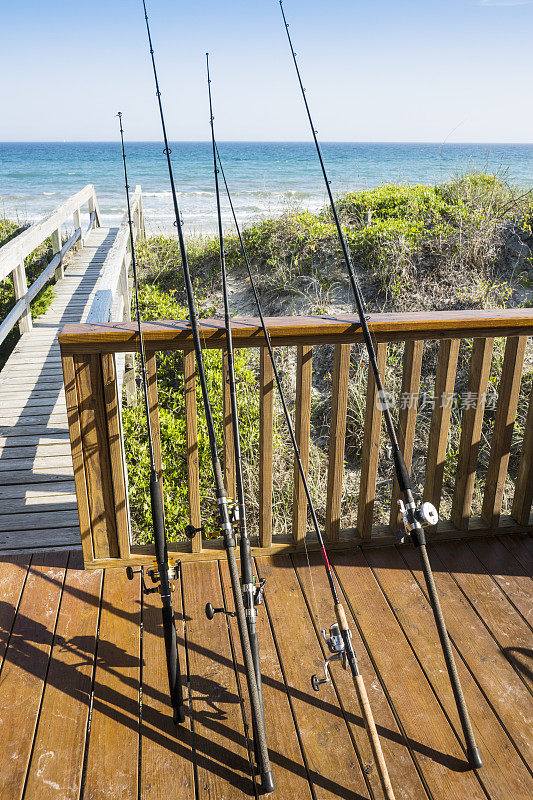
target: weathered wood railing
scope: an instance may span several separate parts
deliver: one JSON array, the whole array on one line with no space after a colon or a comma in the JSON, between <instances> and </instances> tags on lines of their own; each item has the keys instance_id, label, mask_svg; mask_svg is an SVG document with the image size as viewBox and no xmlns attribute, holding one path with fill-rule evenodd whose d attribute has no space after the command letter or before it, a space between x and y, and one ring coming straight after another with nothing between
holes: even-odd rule
<instances>
[{"instance_id":1,"label":"weathered wood railing","mask_svg":"<svg viewBox=\"0 0 533 800\"><path fill-rule=\"evenodd\" d=\"M74 246L82 246L84 238L93 227L100 225L100 213L93 185L88 185L52 212L31 226L0 248L0 282L12 274L16 301L15 305L0 325L0 343L5 339L17 322L21 333L28 332L32 327L30 303L55 273L56 280L63 277L63 261L67 252ZM53 258L33 284L28 288L24 260L49 237L52 238ZM88 204L89 222L86 232L81 230L81 209ZM63 225L72 220L74 231L63 245L62 238Z\"/></svg>"},{"instance_id":2,"label":"weathered wood railing","mask_svg":"<svg viewBox=\"0 0 533 800\"><path fill-rule=\"evenodd\" d=\"M106 259L104 271L99 280L98 287L87 318L88 323L131 321L130 267L132 256L128 216L125 212L112 247ZM144 237L145 231L141 186L137 185L133 194L130 198L130 206L133 225L134 242ZM124 375L124 386L128 399L134 395L134 358L131 353L120 356L121 361L117 366L117 373L120 387Z\"/></svg>"},{"instance_id":3,"label":"weathered wood railing","mask_svg":"<svg viewBox=\"0 0 533 800\"><path fill-rule=\"evenodd\" d=\"M469 534L530 529L533 494L533 397L531 398L510 516L501 517L501 508L528 335L533 335L533 309L371 315L370 322L381 368L385 366L388 342L404 342L402 390L416 398L419 392L423 341L440 341L434 393L444 400L433 408L426 461L424 497L439 507L450 421L450 398L454 388L460 340L473 340L467 391L479 401L464 409L451 518L442 520L430 534L440 538ZM111 325L67 325L60 336L77 495L85 563L88 567L152 562L151 548L131 545L127 498L127 478L122 452L119 400L114 354L137 351L137 336L133 323ZM397 528L397 485L393 487L389 526L373 525L382 416L372 375L367 381L366 406L357 528L341 531L341 506L351 344L363 341L356 317L291 317L267 319L274 347L288 345L297 347L296 428L304 463L307 467L310 420L312 345L334 344L327 498L326 535L334 548L352 542L372 545L392 542ZM306 505L299 479L295 479L292 537L272 536L273 379L271 367L257 319L233 320L234 346L260 348L260 501L258 554L299 548L306 533ZM185 322L160 322L144 324L148 363L151 411L157 462L161 471L156 374L156 351L183 350L190 516L192 524L200 529L201 515L197 447L195 365L189 325ZM495 336L506 340L481 518L470 517L487 384ZM223 552L220 541L203 541L200 531L192 541L170 545L170 558L194 559L217 558ZM407 464L411 464L418 403L414 402L400 408L399 423ZM220 319L201 322L201 336L204 347L224 349L224 329ZM231 487L234 480L228 398L224 398L226 483Z\"/></svg>"},{"instance_id":4,"label":"weathered wood railing","mask_svg":"<svg viewBox=\"0 0 533 800\"><path fill-rule=\"evenodd\" d=\"M87 323L96 323L110 321L130 321L129 271L131 260L131 245L127 211L123 217L113 245L106 259L105 268L99 281L97 290L87 318ZM130 204L135 241L144 236L144 222L141 187L137 185L135 191L130 200Z\"/></svg>"}]
</instances>

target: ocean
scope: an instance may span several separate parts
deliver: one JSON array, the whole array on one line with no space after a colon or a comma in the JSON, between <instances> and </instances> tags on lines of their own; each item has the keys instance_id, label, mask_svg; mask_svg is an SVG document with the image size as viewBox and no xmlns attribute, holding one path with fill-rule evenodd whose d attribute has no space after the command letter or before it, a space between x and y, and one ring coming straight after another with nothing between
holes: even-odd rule
<instances>
[{"instance_id":1,"label":"ocean","mask_svg":"<svg viewBox=\"0 0 533 800\"><path fill-rule=\"evenodd\" d=\"M104 224L111 225L120 222L125 206L120 146L115 142L61 143L0 143L0 214L26 223L46 214L89 182L95 185ZM322 147L334 193L374 187L384 183L441 183L460 171L480 170L496 172L514 183L527 187L533 185L533 144L332 143L324 143ZM219 142L219 148L239 219L243 224L298 208L317 209L325 205L325 192L313 143L277 142ZM185 232L192 234L211 232L216 229L216 211L213 181L211 146L209 142L177 142L170 145ZM127 160L130 186L142 185L146 222L150 233L167 233L174 230L167 171L161 144L154 142L127 142ZM231 228L229 210L224 202L224 225Z\"/></svg>"}]
</instances>

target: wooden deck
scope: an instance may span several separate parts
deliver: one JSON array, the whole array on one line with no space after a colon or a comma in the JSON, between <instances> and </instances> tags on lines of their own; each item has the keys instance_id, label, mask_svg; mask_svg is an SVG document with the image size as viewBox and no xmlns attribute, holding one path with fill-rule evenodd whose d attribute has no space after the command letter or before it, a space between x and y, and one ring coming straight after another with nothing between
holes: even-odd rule
<instances>
[{"instance_id":1,"label":"wooden deck","mask_svg":"<svg viewBox=\"0 0 533 800\"><path fill-rule=\"evenodd\" d=\"M65 271L65 276L54 285L54 300L44 315L34 321L32 330L23 335L0 374L0 551L81 546L60 355L57 334L65 323L84 321L90 309L105 262L117 235L117 229L97 227L89 233L82 249L74 255Z\"/></svg>"},{"instance_id":2,"label":"wooden deck","mask_svg":"<svg viewBox=\"0 0 533 800\"><path fill-rule=\"evenodd\" d=\"M233 800L254 796L246 719L241 700L243 678L235 622L219 614L209 623L202 612L206 602L232 607L225 562L184 563L180 592L175 593L181 656L190 715L184 725L176 728L170 722L158 595L142 598L138 575L130 583L122 570L83 572L78 551L4 556L0 566L0 654L0 800L82 800L140 798ZM533 538L517 534L433 545L430 554L484 766L477 775L467 768L455 709L430 611L423 592L416 551L409 547L336 552L332 559L353 621L354 640L398 800L528 800L533 797L531 724L533 687L530 577L533 560ZM257 572L267 579L266 602L259 614L267 729L278 800L357 800L381 796L349 675L334 664L334 684L313 693L309 677L319 668L323 654L317 627L331 624L333 616L323 570L313 555L310 568L304 556L283 556L257 559ZM319 600L319 624L314 611L314 593Z\"/></svg>"}]
</instances>

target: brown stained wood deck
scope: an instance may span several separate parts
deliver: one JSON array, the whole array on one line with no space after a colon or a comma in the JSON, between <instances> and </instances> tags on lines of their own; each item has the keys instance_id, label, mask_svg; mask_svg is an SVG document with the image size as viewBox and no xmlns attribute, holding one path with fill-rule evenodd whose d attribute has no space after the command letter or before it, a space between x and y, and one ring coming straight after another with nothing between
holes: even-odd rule
<instances>
[{"instance_id":1,"label":"brown stained wood deck","mask_svg":"<svg viewBox=\"0 0 533 800\"><path fill-rule=\"evenodd\" d=\"M83 572L79 552L2 556L0 571L0 800L139 800L235 800L256 796L252 780L247 703L235 620L218 615L209 623L203 612L206 601L232 608L226 563L211 561L184 564L182 579L174 596L188 714L185 724L174 728L170 717L158 595L141 596L139 576L129 583L123 570ZM332 559L351 619L354 640L397 800L528 800L532 797L533 637L530 625L533 540L530 535L510 535L432 545L430 555L484 767L476 774L467 768L457 716L415 552L411 547L334 552ZM324 653L318 630L334 621L323 569L313 553L309 564L302 554L257 559L258 575L267 578L266 601L259 614L265 708L270 752L279 800L358 800L382 797L349 676L334 664L334 685L323 686L318 695L310 687L310 675L318 670ZM314 594L319 602L317 621Z\"/></svg>"}]
</instances>

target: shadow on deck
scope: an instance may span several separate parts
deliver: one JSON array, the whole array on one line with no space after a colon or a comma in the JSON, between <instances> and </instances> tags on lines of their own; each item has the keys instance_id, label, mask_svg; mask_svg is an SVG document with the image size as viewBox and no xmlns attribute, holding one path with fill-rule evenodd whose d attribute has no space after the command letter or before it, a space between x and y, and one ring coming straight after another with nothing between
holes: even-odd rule
<instances>
[{"instance_id":1,"label":"shadow on deck","mask_svg":"<svg viewBox=\"0 0 533 800\"><path fill-rule=\"evenodd\" d=\"M243 675L234 620L219 614L209 623L203 611L206 602L232 607L225 562L208 561L184 564L180 591L175 593L180 653L190 714L183 726L173 727L169 709L158 596L141 597L138 576L130 583L122 570L83 572L79 553L60 552L4 557L0 569L0 799L82 798L224 798L230 800L254 796ZM432 545L430 555L484 767L476 774L467 768L460 729L415 551L410 547L334 553L333 563L349 609L356 648L397 798L525 800L533 795L530 750L533 675L530 578L533 561L533 539L528 535L510 535ZM334 621L323 570L315 556L284 556L256 559L258 573L267 579L266 601L259 614L266 720L272 764L280 800L382 797L349 675L335 665L333 683L314 693L309 680L324 658L318 630Z\"/></svg>"}]
</instances>

